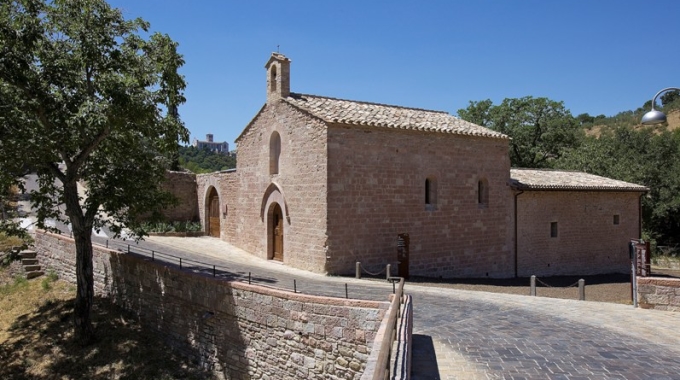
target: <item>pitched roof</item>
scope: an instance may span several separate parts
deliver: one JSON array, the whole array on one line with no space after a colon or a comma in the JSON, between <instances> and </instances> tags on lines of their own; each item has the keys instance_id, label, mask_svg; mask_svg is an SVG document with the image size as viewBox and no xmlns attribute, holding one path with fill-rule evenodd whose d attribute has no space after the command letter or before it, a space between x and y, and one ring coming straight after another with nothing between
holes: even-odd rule
<instances>
[{"instance_id":1,"label":"pitched roof","mask_svg":"<svg viewBox=\"0 0 680 380\"><path fill-rule=\"evenodd\" d=\"M374 103L347 100L311 95L292 93L287 97L283 99L287 103L329 123L371 126L387 128L435 132L508 139L506 135L466 121L451 115L446 112L420 109Z\"/></svg>"},{"instance_id":2,"label":"pitched roof","mask_svg":"<svg viewBox=\"0 0 680 380\"><path fill-rule=\"evenodd\" d=\"M649 190L647 187L627 182L599 176L582 172L560 170L538 169L527 169L513 168L510 173L511 181L511 186L520 190L580 190L613 191L626 191L645 192Z\"/></svg>"}]
</instances>

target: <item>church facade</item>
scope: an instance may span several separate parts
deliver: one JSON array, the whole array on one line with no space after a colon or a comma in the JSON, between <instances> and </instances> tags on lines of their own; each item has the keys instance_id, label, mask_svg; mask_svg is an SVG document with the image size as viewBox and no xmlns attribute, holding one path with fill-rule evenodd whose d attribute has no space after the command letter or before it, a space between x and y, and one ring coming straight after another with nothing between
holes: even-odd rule
<instances>
[{"instance_id":1,"label":"church facade","mask_svg":"<svg viewBox=\"0 0 680 380\"><path fill-rule=\"evenodd\" d=\"M238 151L236 170L196 176L199 216L207 234L229 242L263 259L277 260L294 267L328 274L350 274L358 261L368 270L377 271L391 264L403 274L431 277L506 277L551 274L578 274L626 272L628 263L627 240L640 235L639 198L647 189L642 186L576 172L521 170L510 169L509 137L442 112L290 92L290 59L274 52L265 66L267 78L267 101L236 140Z\"/></svg>"}]
</instances>

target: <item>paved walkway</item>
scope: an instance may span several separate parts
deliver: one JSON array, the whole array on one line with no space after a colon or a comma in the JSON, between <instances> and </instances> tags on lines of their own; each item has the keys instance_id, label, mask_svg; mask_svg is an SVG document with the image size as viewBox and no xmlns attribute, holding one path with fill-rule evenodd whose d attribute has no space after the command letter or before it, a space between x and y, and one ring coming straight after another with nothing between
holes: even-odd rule
<instances>
[{"instance_id":1,"label":"paved walkway","mask_svg":"<svg viewBox=\"0 0 680 380\"><path fill-rule=\"evenodd\" d=\"M428 288L407 283L405 290L414 298L414 316L413 379L680 379L680 313L636 309L628 305L566 300L459 290L447 288ZM322 276L256 258L228 244L212 238L166 238L152 237L141 245L231 268L231 274L242 279L250 272L274 286L292 289L292 279L297 279L299 291L344 297L344 283L348 286L350 298L384 299L392 286L383 281L356 280L352 278Z\"/></svg>"}]
</instances>

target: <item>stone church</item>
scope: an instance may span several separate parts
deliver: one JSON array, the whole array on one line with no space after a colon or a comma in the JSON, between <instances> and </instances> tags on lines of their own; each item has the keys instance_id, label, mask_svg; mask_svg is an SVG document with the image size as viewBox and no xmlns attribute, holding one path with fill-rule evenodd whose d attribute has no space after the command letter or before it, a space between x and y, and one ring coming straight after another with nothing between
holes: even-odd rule
<instances>
[{"instance_id":1,"label":"stone church","mask_svg":"<svg viewBox=\"0 0 680 380\"><path fill-rule=\"evenodd\" d=\"M627 241L640 236L640 199L647 187L578 172L510 168L508 136L460 119L444 112L290 92L291 60L275 52L266 63L266 102L237 138L237 169L195 176L199 218L207 234L219 238L264 259L280 261L293 267L329 274L352 274L358 261L368 270L377 271L390 264L404 274L433 277L502 277L626 272L628 268Z\"/></svg>"}]
</instances>

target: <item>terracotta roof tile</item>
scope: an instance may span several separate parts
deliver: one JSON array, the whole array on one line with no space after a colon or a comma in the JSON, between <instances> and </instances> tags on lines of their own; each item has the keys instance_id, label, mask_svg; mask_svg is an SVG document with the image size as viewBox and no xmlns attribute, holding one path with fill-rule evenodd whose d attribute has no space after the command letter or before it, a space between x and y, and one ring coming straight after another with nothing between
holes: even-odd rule
<instances>
[{"instance_id":1,"label":"terracotta roof tile","mask_svg":"<svg viewBox=\"0 0 680 380\"><path fill-rule=\"evenodd\" d=\"M520 190L598 190L647 192L648 188L644 186L622 181L599 176L582 172L572 171L541 169L527 169L513 168L510 173L512 186Z\"/></svg>"},{"instance_id":2,"label":"terracotta roof tile","mask_svg":"<svg viewBox=\"0 0 680 380\"><path fill-rule=\"evenodd\" d=\"M360 125L399 129L406 129L424 131L508 139L506 135L478 125L468 122L442 111L436 111L380 104L347 100L311 95L291 93L284 101L317 117L327 122L354 125Z\"/></svg>"}]
</instances>

